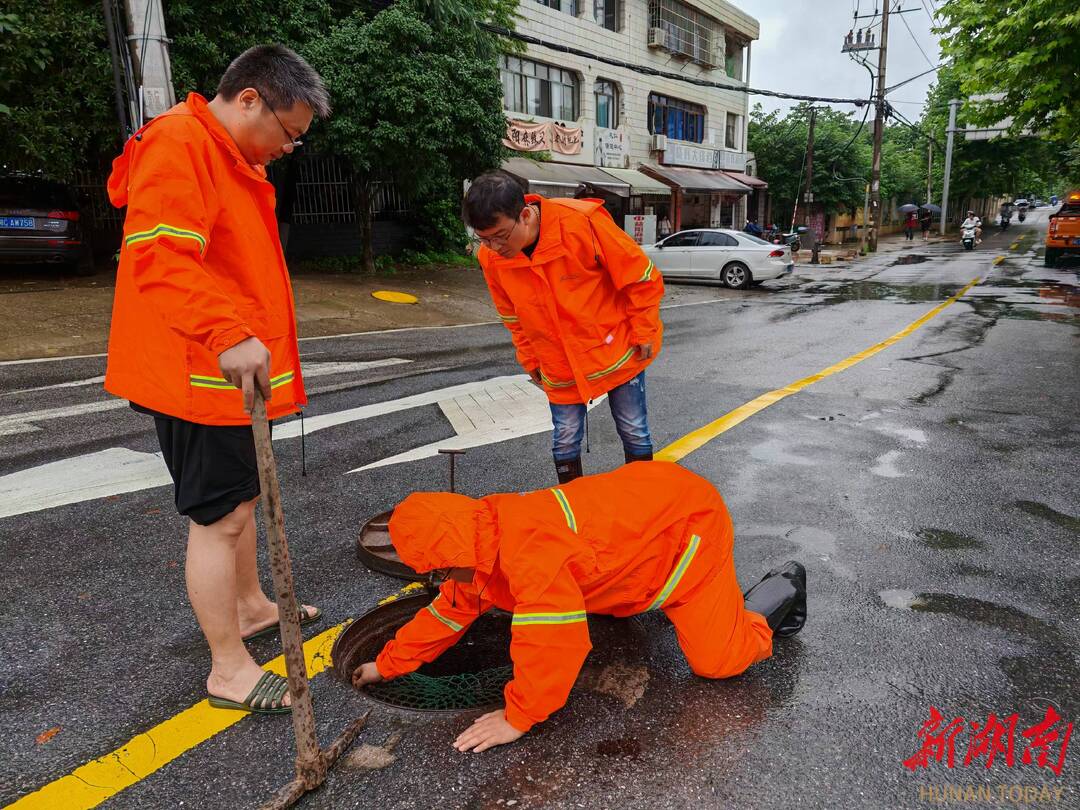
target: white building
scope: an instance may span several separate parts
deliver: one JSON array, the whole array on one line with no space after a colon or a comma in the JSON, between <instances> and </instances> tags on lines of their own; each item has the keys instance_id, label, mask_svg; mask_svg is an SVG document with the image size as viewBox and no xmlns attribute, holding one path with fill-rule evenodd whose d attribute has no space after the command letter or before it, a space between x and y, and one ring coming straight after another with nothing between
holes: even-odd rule
<instances>
[{"instance_id":1,"label":"white building","mask_svg":"<svg viewBox=\"0 0 1080 810\"><path fill-rule=\"evenodd\" d=\"M749 81L752 41L759 37L759 22L723 0L520 0L517 32L548 42L626 64L620 66L530 43L522 55L503 58L502 77L508 128L507 145L522 152L550 152L551 162L539 162L523 157L511 159L503 166L535 192L549 196L572 196L575 192L602 196L619 222L626 214L651 214L674 229L705 226L742 227L748 209L757 212L764 184L754 176L753 156L746 151L748 95L741 91L709 87L643 73L630 66L638 66L743 88Z\"/></svg>"}]
</instances>

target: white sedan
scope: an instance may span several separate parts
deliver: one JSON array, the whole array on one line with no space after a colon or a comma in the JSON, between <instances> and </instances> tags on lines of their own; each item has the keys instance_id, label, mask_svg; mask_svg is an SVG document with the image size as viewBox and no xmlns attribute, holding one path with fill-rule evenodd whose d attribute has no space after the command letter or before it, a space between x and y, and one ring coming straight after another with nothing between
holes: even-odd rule
<instances>
[{"instance_id":1,"label":"white sedan","mask_svg":"<svg viewBox=\"0 0 1080 810\"><path fill-rule=\"evenodd\" d=\"M752 284L779 277L793 271L793 261L789 246L773 244L744 232L722 229L697 229L681 231L643 249L665 278L715 280L731 288L746 289Z\"/></svg>"}]
</instances>

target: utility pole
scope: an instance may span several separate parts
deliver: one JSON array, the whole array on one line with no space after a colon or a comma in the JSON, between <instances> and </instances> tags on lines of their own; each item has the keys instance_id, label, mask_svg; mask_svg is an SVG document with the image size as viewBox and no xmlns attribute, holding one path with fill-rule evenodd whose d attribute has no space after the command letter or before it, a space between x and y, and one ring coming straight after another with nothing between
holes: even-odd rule
<instances>
[{"instance_id":1,"label":"utility pole","mask_svg":"<svg viewBox=\"0 0 1080 810\"><path fill-rule=\"evenodd\" d=\"M933 145L933 141L928 139L928 154L927 177L927 185L926 204L928 205L932 203L932 173Z\"/></svg>"},{"instance_id":2,"label":"utility pole","mask_svg":"<svg viewBox=\"0 0 1080 810\"><path fill-rule=\"evenodd\" d=\"M813 201L812 183L813 175L814 141L817 107L811 107L808 131L806 166L806 189L804 193L804 224L809 226L810 222L810 211L809 206Z\"/></svg>"},{"instance_id":3,"label":"utility pole","mask_svg":"<svg viewBox=\"0 0 1080 810\"><path fill-rule=\"evenodd\" d=\"M946 229L946 222L948 210L949 190L957 110L961 103L960 99L952 99L949 103L950 108L947 132L947 138L944 173L940 225L940 234L944 236Z\"/></svg>"},{"instance_id":4,"label":"utility pole","mask_svg":"<svg viewBox=\"0 0 1080 810\"><path fill-rule=\"evenodd\" d=\"M870 184L866 183L865 190L863 215L862 224L862 228L860 232L860 241L859 254L860 256L864 254L867 241L869 203L870 195Z\"/></svg>"},{"instance_id":5,"label":"utility pole","mask_svg":"<svg viewBox=\"0 0 1080 810\"><path fill-rule=\"evenodd\" d=\"M894 0L884 0L883 4L876 97L876 111L873 134L873 150L871 188L871 215L874 225L870 233L869 251L876 251L881 220L881 197L880 193L881 153L886 104L886 74L889 9L890 3Z\"/></svg>"},{"instance_id":6,"label":"utility pole","mask_svg":"<svg viewBox=\"0 0 1080 810\"><path fill-rule=\"evenodd\" d=\"M128 39L138 96L132 100L133 118L138 127L176 104L175 92L173 88L168 50L169 41L166 36L161 0L124 0L127 15Z\"/></svg>"}]
</instances>

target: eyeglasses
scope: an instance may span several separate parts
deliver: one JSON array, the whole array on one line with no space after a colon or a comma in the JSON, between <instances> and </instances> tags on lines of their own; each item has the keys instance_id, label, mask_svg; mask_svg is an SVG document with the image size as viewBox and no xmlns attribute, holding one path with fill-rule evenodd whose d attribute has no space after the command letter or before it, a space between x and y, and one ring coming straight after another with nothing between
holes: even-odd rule
<instances>
[{"instance_id":1,"label":"eyeglasses","mask_svg":"<svg viewBox=\"0 0 1080 810\"><path fill-rule=\"evenodd\" d=\"M492 238L477 237L479 243L489 248L496 249L505 246L515 231L517 226L520 222L520 217L515 221L514 225L506 235L501 237L490 237Z\"/></svg>"},{"instance_id":2,"label":"eyeglasses","mask_svg":"<svg viewBox=\"0 0 1080 810\"><path fill-rule=\"evenodd\" d=\"M303 141L298 138L300 137L295 137L290 133L276 113L272 106L263 98L263 102L266 107L270 111L289 140L290 145L295 148L303 147Z\"/></svg>"}]
</instances>

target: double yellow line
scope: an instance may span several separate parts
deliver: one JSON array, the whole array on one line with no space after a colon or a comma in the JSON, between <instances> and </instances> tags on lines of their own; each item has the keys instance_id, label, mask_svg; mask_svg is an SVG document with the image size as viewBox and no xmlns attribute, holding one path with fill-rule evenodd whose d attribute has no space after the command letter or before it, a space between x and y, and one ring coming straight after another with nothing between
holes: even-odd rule
<instances>
[{"instance_id":1,"label":"double yellow line","mask_svg":"<svg viewBox=\"0 0 1080 810\"><path fill-rule=\"evenodd\" d=\"M142 734L138 735L116 750L90 762L9 805L8 810L89 810L158 770L181 755L245 718L246 713L215 709L203 700ZM959 292L892 336L817 373L762 395L668 445L656 454L656 459L677 462L726 431L766 408L824 379L847 369L906 338L963 296L978 282L976 277ZM331 646L346 624L340 624L310 639L304 646L309 675L313 677L329 667ZM266 669L285 675L283 655L267 663ZM422 586L415 582L379 604L389 602Z\"/></svg>"}]
</instances>

